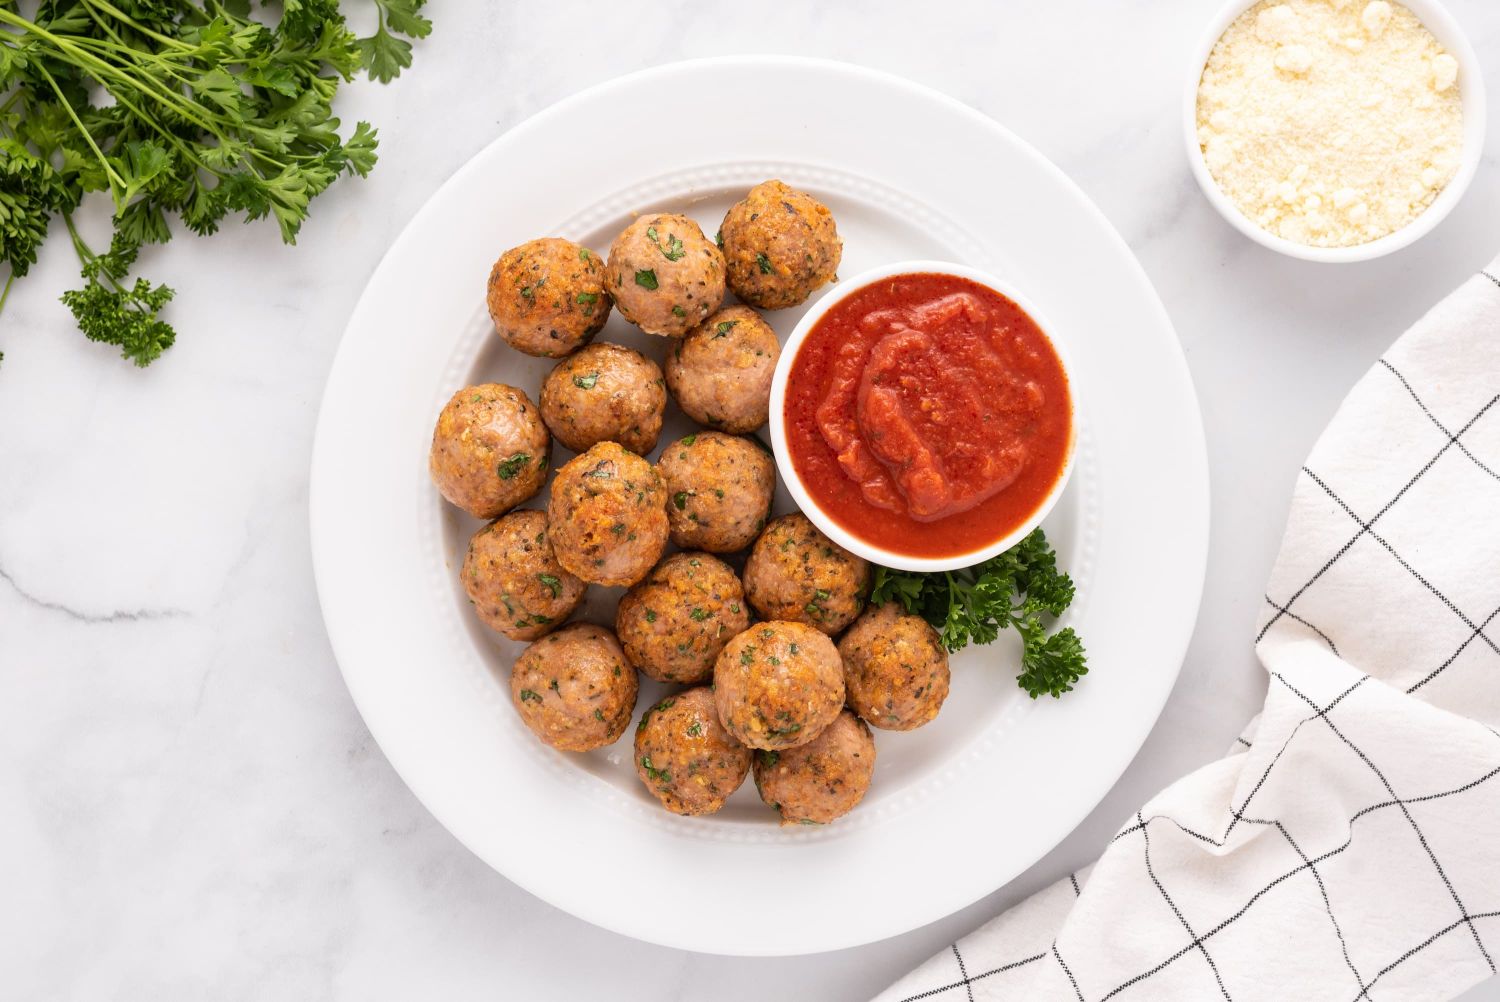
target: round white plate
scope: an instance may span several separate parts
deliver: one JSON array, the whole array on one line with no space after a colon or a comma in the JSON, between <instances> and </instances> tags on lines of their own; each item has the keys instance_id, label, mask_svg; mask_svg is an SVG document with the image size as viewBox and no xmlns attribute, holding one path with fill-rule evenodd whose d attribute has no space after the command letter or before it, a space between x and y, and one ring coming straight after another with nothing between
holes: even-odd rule
<instances>
[{"instance_id":1,"label":"round white plate","mask_svg":"<svg viewBox=\"0 0 1500 1002\"><path fill-rule=\"evenodd\" d=\"M1196 614L1207 550L1207 474L1201 423L1187 369L1167 316L1135 259L1103 217L1059 171L996 123L949 98L890 76L841 64L785 58L736 58L673 64L614 81L568 99L495 140L435 194L383 258L351 319L325 391L314 450L310 494L312 547L322 611L352 698L393 766L438 820L485 861L529 891L578 916L627 935L686 949L728 954L794 954L843 948L904 932L957 910L1012 878L1064 837L1104 795L1142 743L1174 683ZM1089 648L1091 673L1066 697L1033 702L1017 688L1014 638L954 657L952 693L937 721L914 733L879 733L874 786L859 809L830 827L781 829L748 782L719 815L687 820L663 811L634 776L630 731L615 746L582 756L555 752L534 741L509 704L508 667L520 647L491 634L471 615L455 575L474 522L440 501L425 472L432 424L447 396L469 382L507 381L535 394L549 363L515 354L492 337L482 297L489 266L502 249L539 235L564 235L602 252L636 212L686 211L712 235L728 205L769 176L808 190L831 206L845 242L844 273L903 258L948 259L986 269L1025 291L1071 346L1082 430L1075 478L1045 526L1080 590L1069 616ZM663 357L667 346L613 317L602 336ZM593 589L581 617L609 624L618 589ZM784 337L801 310L767 315ZM662 443L690 429L677 414ZM648 681L638 712L664 691Z\"/></svg>"}]
</instances>

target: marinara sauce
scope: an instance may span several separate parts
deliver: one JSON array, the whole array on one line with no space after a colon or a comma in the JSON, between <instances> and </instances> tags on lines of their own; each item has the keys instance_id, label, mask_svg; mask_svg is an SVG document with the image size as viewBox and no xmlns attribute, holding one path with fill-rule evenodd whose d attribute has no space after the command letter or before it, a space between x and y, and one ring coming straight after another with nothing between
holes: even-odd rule
<instances>
[{"instance_id":1,"label":"marinara sauce","mask_svg":"<svg viewBox=\"0 0 1500 1002\"><path fill-rule=\"evenodd\" d=\"M794 470L819 507L849 532L881 548L917 557L953 556L975 551L1008 535L1037 511L1063 472L1072 439L1072 406L1067 376L1052 342L1016 303L994 290L962 277L931 273L894 276L858 290L829 309L810 330L791 364L783 414Z\"/></svg>"}]
</instances>

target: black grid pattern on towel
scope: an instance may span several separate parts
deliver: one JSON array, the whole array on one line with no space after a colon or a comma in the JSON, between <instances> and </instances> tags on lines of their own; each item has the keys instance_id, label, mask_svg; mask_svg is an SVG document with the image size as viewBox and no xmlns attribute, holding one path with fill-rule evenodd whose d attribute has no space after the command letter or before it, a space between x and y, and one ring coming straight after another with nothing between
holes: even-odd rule
<instances>
[{"instance_id":1,"label":"black grid pattern on towel","mask_svg":"<svg viewBox=\"0 0 1500 1002\"><path fill-rule=\"evenodd\" d=\"M1112 844L1140 834L1140 864L1183 930L1183 944L1162 959L1096 996L1087 995L1054 940L1047 951L1000 964L971 977L955 944L953 952L959 963L960 979L905 998L902 1002L915 1002L964 988L972 999L974 982L1028 967L1049 957L1060 969L1078 1002L1102 1002L1143 984L1190 953L1200 955L1205 979L1199 995L1232 999L1234 971L1222 971L1209 952L1210 941L1250 913L1271 890L1305 872L1312 879L1343 957L1330 959L1348 968L1351 1000L1369 1000L1382 979L1439 940L1462 930L1492 973L1498 968L1474 920L1500 917L1500 910L1471 911L1410 807L1463 795L1500 776L1500 764L1445 790L1413 796L1398 791L1378 763L1380 749L1362 747L1337 723L1339 705L1359 700L1358 691L1370 678L1363 676L1322 707L1279 673L1271 672L1272 683L1291 693L1311 710L1296 723L1237 808L1233 806L1224 832L1218 838L1193 830L1165 814L1145 817L1140 812L1112 839ZM1345 924L1340 923L1328 887L1329 875L1318 868L1351 848L1362 819L1393 809L1401 815L1431 867L1432 876L1454 905L1447 923L1423 936L1379 969L1361 971L1352 959ZM1486 510L1500 513L1500 457L1481 457L1463 437L1496 408L1500 395L1491 398L1457 430L1451 430L1435 414L1408 377L1384 359L1378 368L1397 382L1422 417L1443 435L1443 445L1420 465L1385 504L1366 519L1324 477L1307 466L1301 471L1355 525L1355 532L1298 588L1281 602L1266 593L1264 600L1273 611L1255 639L1260 642L1282 618L1302 625L1338 655L1335 639L1305 614L1293 609L1361 539L1368 537L1386 551L1396 565L1440 601L1469 631L1464 643L1406 691L1415 692L1448 670L1475 641L1500 656L1495 628L1500 606L1473 614L1461 608L1377 527L1380 520L1449 454L1460 456L1496 484L1494 503ZM1295 854L1299 864L1270 880L1218 924L1196 932L1152 865L1150 829L1162 823L1212 847L1223 847L1240 824L1274 829ZM1386 797L1353 813L1347 820L1347 836L1337 845L1319 847L1318 855L1309 855L1309 847L1294 838L1284 819L1256 817L1249 813L1256 796L1304 727L1328 732L1363 763ZM1485 271L1482 275L1500 289L1500 278ZM1075 896L1082 896L1076 875L1070 875Z\"/></svg>"}]
</instances>

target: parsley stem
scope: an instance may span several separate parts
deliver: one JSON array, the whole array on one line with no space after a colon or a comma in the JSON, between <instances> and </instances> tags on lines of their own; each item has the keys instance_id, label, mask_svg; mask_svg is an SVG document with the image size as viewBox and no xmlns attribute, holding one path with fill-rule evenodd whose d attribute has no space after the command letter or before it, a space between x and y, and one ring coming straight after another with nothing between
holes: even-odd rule
<instances>
[{"instance_id":1,"label":"parsley stem","mask_svg":"<svg viewBox=\"0 0 1500 1002\"><path fill-rule=\"evenodd\" d=\"M16 273L13 266L2 290L0 290L0 312L3 312L5 304L8 298L12 286L16 277Z\"/></svg>"},{"instance_id":2,"label":"parsley stem","mask_svg":"<svg viewBox=\"0 0 1500 1002\"><path fill-rule=\"evenodd\" d=\"M88 8L96 8L110 14L133 30L167 46L186 51L193 51L194 47L182 42L178 39L158 33L141 25L126 14L104 0L83 0L83 5Z\"/></svg>"},{"instance_id":3,"label":"parsley stem","mask_svg":"<svg viewBox=\"0 0 1500 1002\"><path fill-rule=\"evenodd\" d=\"M76 252L82 264L86 265L95 260L97 256L81 237L74 223L71 213L64 213L63 218ZM106 270L101 268L97 272L118 292L124 293L126 289Z\"/></svg>"},{"instance_id":4,"label":"parsley stem","mask_svg":"<svg viewBox=\"0 0 1500 1002\"><path fill-rule=\"evenodd\" d=\"M126 185L95 142L89 131L82 122L53 77L41 63L37 63L35 68L45 78L76 127L85 140L112 181L112 186L123 190Z\"/></svg>"}]
</instances>

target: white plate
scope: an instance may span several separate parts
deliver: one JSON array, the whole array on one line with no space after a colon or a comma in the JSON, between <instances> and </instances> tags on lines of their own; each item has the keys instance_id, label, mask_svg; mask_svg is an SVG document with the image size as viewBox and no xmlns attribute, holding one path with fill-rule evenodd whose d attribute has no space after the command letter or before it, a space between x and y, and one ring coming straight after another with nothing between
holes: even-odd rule
<instances>
[{"instance_id":1,"label":"white plate","mask_svg":"<svg viewBox=\"0 0 1500 1002\"><path fill-rule=\"evenodd\" d=\"M993 121L944 96L892 77L840 64L784 58L733 58L668 65L588 90L527 121L483 150L435 194L382 260L350 321L324 394L313 459L310 502L313 556L325 623L353 698L391 763L436 818L485 861L533 893L578 916L621 933L675 947L726 954L793 954L836 949L895 935L953 912L1015 876L1066 835L1104 795L1143 741L1172 687L1195 619L1207 549L1207 474L1200 417L1184 360L1166 314L1137 263L1104 218L1057 169ZM535 392L550 364L513 353L490 334L482 296L489 265L502 249L538 235L565 235L602 252L635 212L685 210L712 235L727 205L768 176L811 191L831 206L845 241L845 273L899 258L946 258L983 268L1022 288L1072 345L1082 431L1075 479L1045 525L1080 589L1070 617L1090 650L1091 674L1064 699L1032 702L1016 687L1013 639L954 657L952 694L936 722L914 733L880 733L874 786L857 811L828 828L779 828L748 782L719 816L685 820L662 811L633 774L629 731L615 746L580 757L544 749L521 724L509 702L508 667L519 647L493 636L471 616L455 576L472 523L441 502L425 473L431 426L446 397L468 382L502 380ZM661 359L667 346L612 317L602 338L634 345ZM594 589L583 617L609 624L617 590ZM801 311L768 316L784 337ZM662 440L688 431L679 414ZM638 711L662 690L645 684Z\"/></svg>"}]
</instances>

